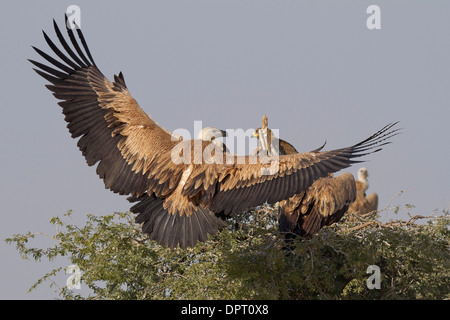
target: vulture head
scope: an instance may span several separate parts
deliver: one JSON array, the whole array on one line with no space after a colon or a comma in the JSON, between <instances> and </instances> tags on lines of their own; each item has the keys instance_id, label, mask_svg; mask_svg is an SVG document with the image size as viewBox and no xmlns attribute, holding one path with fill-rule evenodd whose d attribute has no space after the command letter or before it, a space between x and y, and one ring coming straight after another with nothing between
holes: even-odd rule
<instances>
[{"instance_id":1,"label":"vulture head","mask_svg":"<svg viewBox=\"0 0 450 320\"><path fill-rule=\"evenodd\" d=\"M366 168L363 167L358 170L357 179L359 181L363 183L365 191L366 190L367 190L369 186L369 184L367 178L369 176L368 171Z\"/></svg>"},{"instance_id":2,"label":"vulture head","mask_svg":"<svg viewBox=\"0 0 450 320\"><path fill-rule=\"evenodd\" d=\"M262 122L262 123L261 127L255 130L252 134L252 136L258 139L259 139L260 135L260 130L263 129L267 129L268 135L271 135L271 131L268 127L268 119L266 115L263 115Z\"/></svg>"},{"instance_id":3,"label":"vulture head","mask_svg":"<svg viewBox=\"0 0 450 320\"><path fill-rule=\"evenodd\" d=\"M252 137L258 139L260 146L256 148L253 152L254 155L259 154L260 154L260 150L261 151L267 152L268 155L272 155L279 154L278 149L274 149L272 143L272 132L268 127L268 119L266 115L263 115L261 127L257 129L252 133ZM275 142L276 146L278 146L278 142L276 139Z\"/></svg>"},{"instance_id":4,"label":"vulture head","mask_svg":"<svg viewBox=\"0 0 450 320\"><path fill-rule=\"evenodd\" d=\"M272 135L272 130L268 126L268 117L265 115L263 115L261 127L257 129L253 132L252 136L259 140L260 146L256 148L253 153L254 155L258 154L262 150L266 151L268 155L284 155L293 154L298 152L293 145L286 141L279 138L275 135Z\"/></svg>"},{"instance_id":5,"label":"vulture head","mask_svg":"<svg viewBox=\"0 0 450 320\"><path fill-rule=\"evenodd\" d=\"M198 139L205 141L210 141L220 148L223 149L223 152L229 152L229 151L225 145L221 140L216 138L223 138L227 137L227 133L225 130L221 130L213 127L206 127L201 130L197 136L197 140Z\"/></svg>"},{"instance_id":6,"label":"vulture head","mask_svg":"<svg viewBox=\"0 0 450 320\"><path fill-rule=\"evenodd\" d=\"M223 137L227 137L227 134L225 130L221 130L216 128L210 127L204 127L199 133L197 137L197 139L199 139L205 141L212 141L217 138Z\"/></svg>"}]
</instances>

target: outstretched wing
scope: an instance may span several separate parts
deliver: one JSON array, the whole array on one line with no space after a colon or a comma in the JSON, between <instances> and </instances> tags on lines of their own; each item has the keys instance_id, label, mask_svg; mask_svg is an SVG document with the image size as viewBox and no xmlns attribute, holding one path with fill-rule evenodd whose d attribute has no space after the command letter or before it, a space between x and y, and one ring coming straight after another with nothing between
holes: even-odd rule
<instances>
[{"instance_id":1,"label":"outstretched wing","mask_svg":"<svg viewBox=\"0 0 450 320\"><path fill-rule=\"evenodd\" d=\"M284 155L276 157L236 157L234 161L235 165L231 168L221 171L217 181L216 192L208 205L213 212L222 212L227 215L260 205L266 202L270 204L287 199L309 187L315 180L328 176L329 173L333 173L362 161L356 159L374 152L380 151L382 146L389 143L388 139L397 134L399 129L394 128L396 122L386 126L368 138L350 147L321 152L317 151ZM192 197L198 190L188 180L185 187L185 194Z\"/></svg>"},{"instance_id":2,"label":"outstretched wing","mask_svg":"<svg viewBox=\"0 0 450 320\"><path fill-rule=\"evenodd\" d=\"M198 241L205 241L208 234L215 234L223 222L209 210L195 205L192 200L179 195L179 185L185 171L193 170L188 163L172 161L172 152L177 145L189 143L178 139L156 124L139 106L135 99L130 95L122 73L114 77L114 81L110 82L99 69L93 59L81 30L66 28L69 39L67 42L54 20L54 29L59 43L58 47L44 31L44 38L52 51L53 56L33 47L38 54L49 63L45 64L31 59L37 73L51 83L46 86L60 102L67 126L73 138L79 138L78 145L89 166L97 165L97 173L104 181L105 187L117 193L131 195L130 202L140 201L131 210L137 214L136 223L142 223L143 231L149 234L150 238L163 245L185 247L194 245ZM205 169L202 177L207 180L204 185L209 186L212 170Z\"/></svg>"},{"instance_id":3,"label":"outstretched wing","mask_svg":"<svg viewBox=\"0 0 450 320\"><path fill-rule=\"evenodd\" d=\"M54 20L54 30L65 53L60 50L44 32L45 39L55 55L63 61L59 61L37 48L33 47L39 55L49 62L49 65L30 60L38 69L33 69L40 75L51 83L47 88L51 90L56 98L62 100L59 104L67 122L67 126L73 138L79 138L78 146L90 167L97 163L97 173L104 181L106 188L120 194L142 195L145 191L150 190L161 196L169 194L176 186L182 174L183 166L171 164L170 151L176 143L168 132L159 126L141 109L136 101L130 94L125 83L122 73L114 77L114 82L110 82L97 67L91 55L81 30L75 29L82 46L80 46L73 29L67 28L68 35L75 51L68 45Z\"/></svg>"}]
</instances>

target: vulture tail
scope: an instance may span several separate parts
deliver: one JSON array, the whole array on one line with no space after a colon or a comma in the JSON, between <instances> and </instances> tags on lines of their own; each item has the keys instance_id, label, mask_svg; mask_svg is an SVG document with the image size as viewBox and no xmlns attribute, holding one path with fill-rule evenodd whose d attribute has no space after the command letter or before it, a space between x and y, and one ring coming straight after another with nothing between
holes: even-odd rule
<instances>
[{"instance_id":1,"label":"vulture tail","mask_svg":"<svg viewBox=\"0 0 450 320\"><path fill-rule=\"evenodd\" d=\"M160 245L167 247L174 248L178 245L183 249L194 246L198 241L203 242L207 240L208 234L215 235L218 231L218 227L225 227L225 222L209 210L200 206L189 217L185 214L181 215L177 213L171 215L163 205L164 199L146 193L139 197L129 197L128 200L133 203L138 202L129 210L137 215L135 219L135 223L143 223L142 229L144 233L147 233L150 239L155 241Z\"/></svg>"}]
</instances>

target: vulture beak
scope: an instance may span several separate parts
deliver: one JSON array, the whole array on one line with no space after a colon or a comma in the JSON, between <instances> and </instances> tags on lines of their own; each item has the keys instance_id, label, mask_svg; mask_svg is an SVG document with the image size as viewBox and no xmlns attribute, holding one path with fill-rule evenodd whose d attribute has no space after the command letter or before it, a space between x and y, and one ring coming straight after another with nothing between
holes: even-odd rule
<instances>
[{"instance_id":1,"label":"vulture beak","mask_svg":"<svg viewBox=\"0 0 450 320\"><path fill-rule=\"evenodd\" d=\"M227 137L228 136L226 130L220 130L222 134L223 137Z\"/></svg>"},{"instance_id":2,"label":"vulture beak","mask_svg":"<svg viewBox=\"0 0 450 320\"><path fill-rule=\"evenodd\" d=\"M257 131L255 131L252 133L252 137L257 138L258 138L258 134Z\"/></svg>"}]
</instances>

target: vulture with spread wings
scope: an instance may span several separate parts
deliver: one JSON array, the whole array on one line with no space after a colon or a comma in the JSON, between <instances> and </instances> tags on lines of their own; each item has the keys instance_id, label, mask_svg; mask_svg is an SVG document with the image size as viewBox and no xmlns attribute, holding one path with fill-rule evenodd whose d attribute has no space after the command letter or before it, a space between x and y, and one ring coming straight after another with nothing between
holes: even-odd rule
<instances>
[{"instance_id":1,"label":"vulture with spread wings","mask_svg":"<svg viewBox=\"0 0 450 320\"><path fill-rule=\"evenodd\" d=\"M163 246L187 248L207 239L208 234L215 234L224 223L223 219L232 214L266 203L274 203L291 197L305 190L316 180L360 161L354 159L379 150L396 132L392 123L363 141L349 147L323 152L298 153L276 157L228 156L221 152L211 152L212 157L204 159L203 154L212 143L198 139L180 141L152 120L140 107L127 88L123 74L115 75L112 82L105 77L95 63L80 28L71 29L66 26L69 43L53 20L55 34L61 46L56 45L44 31L44 37L53 53L53 57L37 48L33 48L47 63L30 60L36 72L51 84L45 85L59 101L71 136L79 139L77 144L89 166L97 165L96 172L109 190L122 195L130 195L130 201L137 202L130 210L137 213L136 222L142 224L143 232ZM266 169L275 162L279 165L277 172L267 176Z\"/></svg>"}]
</instances>

